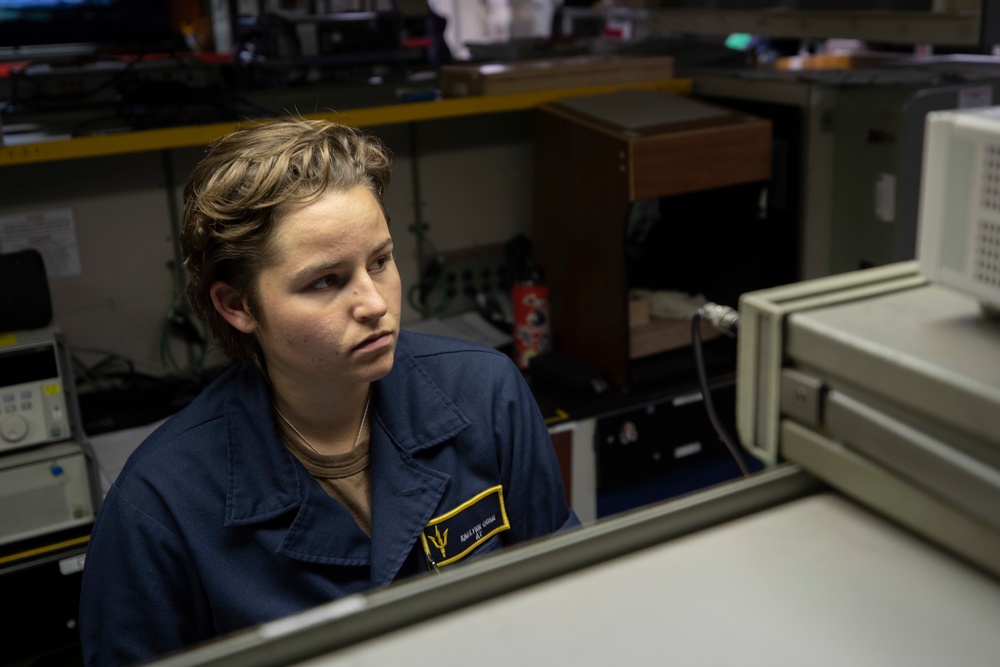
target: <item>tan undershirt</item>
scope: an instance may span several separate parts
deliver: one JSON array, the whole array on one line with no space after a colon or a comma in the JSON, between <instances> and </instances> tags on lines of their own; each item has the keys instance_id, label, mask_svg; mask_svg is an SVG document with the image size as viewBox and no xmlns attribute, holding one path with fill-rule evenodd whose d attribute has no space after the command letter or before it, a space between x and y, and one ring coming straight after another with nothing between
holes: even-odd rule
<instances>
[{"instance_id":1,"label":"tan undershirt","mask_svg":"<svg viewBox=\"0 0 1000 667\"><path fill-rule=\"evenodd\" d=\"M371 536L371 482L369 438L362 439L355 448L348 453L326 455L318 453L306 446L296 434L279 418L277 422L284 445L305 467L327 493L347 508L366 535Z\"/></svg>"}]
</instances>

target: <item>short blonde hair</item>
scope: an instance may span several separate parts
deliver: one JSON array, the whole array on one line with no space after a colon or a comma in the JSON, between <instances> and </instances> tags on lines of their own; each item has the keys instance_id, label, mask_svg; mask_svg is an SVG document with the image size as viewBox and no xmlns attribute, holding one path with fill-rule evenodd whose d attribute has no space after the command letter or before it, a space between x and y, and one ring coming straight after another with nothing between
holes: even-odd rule
<instances>
[{"instance_id":1,"label":"short blonde hair","mask_svg":"<svg viewBox=\"0 0 1000 667\"><path fill-rule=\"evenodd\" d=\"M380 140L357 129L337 122L290 117L242 127L212 143L203 159L197 164L184 191L184 206L180 234L180 246L187 279L185 292L192 309L208 324L218 345L230 357L239 361L260 363L256 339L231 327L215 309L210 294L211 285L221 279L245 299L255 317L260 317L257 280L261 270L271 258L270 241L281 213L289 207L304 204L330 191L343 192L362 185L371 191L384 210L383 194L388 185L391 163L389 151Z\"/></svg>"}]
</instances>

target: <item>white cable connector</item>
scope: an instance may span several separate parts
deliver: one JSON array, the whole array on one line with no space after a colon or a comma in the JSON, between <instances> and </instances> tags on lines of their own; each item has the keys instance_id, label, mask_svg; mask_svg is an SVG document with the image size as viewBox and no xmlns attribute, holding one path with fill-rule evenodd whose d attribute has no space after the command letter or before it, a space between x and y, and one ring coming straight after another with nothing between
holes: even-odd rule
<instances>
[{"instance_id":1,"label":"white cable connector","mask_svg":"<svg viewBox=\"0 0 1000 667\"><path fill-rule=\"evenodd\" d=\"M714 328L723 334L730 337L735 337L738 328L740 317L738 311L729 307L710 302L703 305L699 310L701 317L710 322Z\"/></svg>"}]
</instances>

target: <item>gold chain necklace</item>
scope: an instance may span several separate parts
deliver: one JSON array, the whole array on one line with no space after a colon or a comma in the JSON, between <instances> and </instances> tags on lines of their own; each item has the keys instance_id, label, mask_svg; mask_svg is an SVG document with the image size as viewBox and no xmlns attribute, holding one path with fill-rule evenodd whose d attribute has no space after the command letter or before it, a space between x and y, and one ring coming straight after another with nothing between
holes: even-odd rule
<instances>
[{"instance_id":1,"label":"gold chain necklace","mask_svg":"<svg viewBox=\"0 0 1000 667\"><path fill-rule=\"evenodd\" d=\"M278 415L307 446L316 453L321 454L318 451L278 408L272 400L272 407ZM371 387L369 390L363 415L355 443L353 448L357 448L360 442L370 404L371 396Z\"/></svg>"}]
</instances>

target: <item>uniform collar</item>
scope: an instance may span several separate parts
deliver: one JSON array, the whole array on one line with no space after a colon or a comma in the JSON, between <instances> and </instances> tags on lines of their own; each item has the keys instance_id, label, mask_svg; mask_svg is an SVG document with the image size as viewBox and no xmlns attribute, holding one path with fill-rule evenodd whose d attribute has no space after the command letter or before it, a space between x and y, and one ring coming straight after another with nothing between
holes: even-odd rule
<instances>
[{"instance_id":1,"label":"uniform collar","mask_svg":"<svg viewBox=\"0 0 1000 667\"><path fill-rule=\"evenodd\" d=\"M414 459L413 455L441 443L470 426L469 420L421 368L406 344L405 334L398 343L393 370L375 385L372 406L372 487L373 505L371 551L375 558L370 562L372 586L391 582L416 543L420 532L433 515L451 477ZM322 511L321 505L331 501L317 485L311 483L293 456L281 444L273 418L266 382L257 370L250 368L234 371L234 387L224 405L228 458L226 525L253 525L294 511L296 515L278 550L286 555L305 561L360 565L369 564L362 533L347 536L335 512Z\"/></svg>"},{"instance_id":2,"label":"uniform collar","mask_svg":"<svg viewBox=\"0 0 1000 667\"><path fill-rule=\"evenodd\" d=\"M392 371L382 380L376 384L375 407L377 416L396 445L411 455L440 443L456 435L470 425L469 420L420 366L410 348L408 335L404 332L400 337Z\"/></svg>"},{"instance_id":3,"label":"uniform collar","mask_svg":"<svg viewBox=\"0 0 1000 667\"><path fill-rule=\"evenodd\" d=\"M281 443L274 421L267 385L261 373L255 368L232 368L230 381L232 386L224 403L224 420L226 432L228 469L226 497L226 526L246 525L271 519L299 506L304 490L296 470L297 462Z\"/></svg>"}]
</instances>

